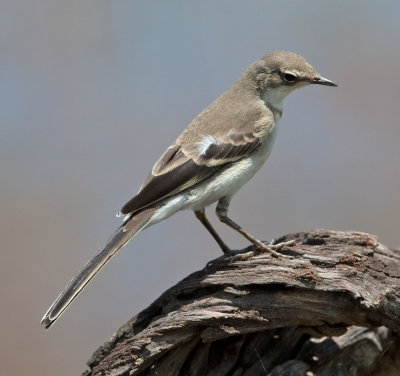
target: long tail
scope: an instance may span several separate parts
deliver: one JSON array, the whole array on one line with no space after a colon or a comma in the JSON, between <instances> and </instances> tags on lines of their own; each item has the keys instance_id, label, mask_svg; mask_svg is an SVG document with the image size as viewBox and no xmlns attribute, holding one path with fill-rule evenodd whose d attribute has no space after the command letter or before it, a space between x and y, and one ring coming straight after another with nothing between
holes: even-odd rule
<instances>
[{"instance_id":1,"label":"long tail","mask_svg":"<svg viewBox=\"0 0 400 376\"><path fill-rule=\"evenodd\" d=\"M98 251L95 255L81 270L71 281L46 312L41 321L41 324L48 328L53 324L76 297L90 281L111 258L136 235L147 226L156 210L155 208L149 208L130 218L121 226L117 230L109 239L104 247Z\"/></svg>"}]
</instances>

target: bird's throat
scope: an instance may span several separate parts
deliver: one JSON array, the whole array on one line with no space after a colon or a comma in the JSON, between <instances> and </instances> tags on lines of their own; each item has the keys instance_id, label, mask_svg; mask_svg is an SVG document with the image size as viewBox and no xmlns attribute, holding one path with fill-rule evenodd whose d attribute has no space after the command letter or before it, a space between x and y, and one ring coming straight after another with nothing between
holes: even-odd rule
<instances>
[{"instance_id":1,"label":"bird's throat","mask_svg":"<svg viewBox=\"0 0 400 376\"><path fill-rule=\"evenodd\" d=\"M285 97L293 91L293 87L283 86L278 86L280 87L270 88L266 90L262 98L265 104L273 113L276 120L280 119L282 115L283 109L283 101Z\"/></svg>"}]
</instances>

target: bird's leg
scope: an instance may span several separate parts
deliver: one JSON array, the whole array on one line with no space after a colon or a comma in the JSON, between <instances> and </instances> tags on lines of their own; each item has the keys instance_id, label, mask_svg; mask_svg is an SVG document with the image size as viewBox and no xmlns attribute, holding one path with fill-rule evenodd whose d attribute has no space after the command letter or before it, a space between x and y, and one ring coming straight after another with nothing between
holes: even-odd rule
<instances>
[{"instance_id":1,"label":"bird's leg","mask_svg":"<svg viewBox=\"0 0 400 376\"><path fill-rule=\"evenodd\" d=\"M200 210L195 210L194 212L196 216L200 221L213 237L216 241L224 253L225 254L229 252L230 252L230 248L225 244L221 238L217 233L211 224L206 217L204 208Z\"/></svg>"},{"instance_id":2,"label":"bird's leg","mask_svg":"<svg viewBox=\"0 0 400 376\"><path fill-rule=\"evenodd\" d=\"M227 197L223 197L225 198L220 199L217 205L216 213L221 222L226 224L238 232L255 245L258 250L264 252L268 252L275 257L281 257L281 255L275 251L283 247L283 246L292 245L293 241L276 244L271 243L266 245L256 238L250 234L240 226L227 216L229 205L230 199Z\"/></svg>"}]
</instances>

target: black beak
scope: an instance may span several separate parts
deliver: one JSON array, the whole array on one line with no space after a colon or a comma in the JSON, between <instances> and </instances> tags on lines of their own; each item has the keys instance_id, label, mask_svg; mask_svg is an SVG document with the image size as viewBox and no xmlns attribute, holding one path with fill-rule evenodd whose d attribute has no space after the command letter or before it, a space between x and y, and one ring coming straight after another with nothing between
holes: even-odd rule
<instances>
[{"instance_id":1,"label":"black beak","mask_svg":"<svg viewBox=\"0 0 400 376\"><path fill-rule=\"evenodd\" d=\"M312 84L318 84L328 86L337 87L337 85L333 82L321 76L314 77L311 81Z\"/></svg>"}]
</instances>

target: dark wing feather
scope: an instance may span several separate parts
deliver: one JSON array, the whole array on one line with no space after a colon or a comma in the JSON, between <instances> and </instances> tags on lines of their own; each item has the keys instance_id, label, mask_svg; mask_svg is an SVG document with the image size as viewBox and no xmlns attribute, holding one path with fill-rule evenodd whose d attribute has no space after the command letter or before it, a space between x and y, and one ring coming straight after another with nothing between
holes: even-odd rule
<instances>
[{"instance_id":1,"label":"dark wing feather","mask_svg":"<svg viewBox=\"0 0 400 376\"><path fill-rule=\"evenodd\" d=\"M237 146L232 143L212 143L200 154L195 152L194 143L185 148L177 145L172 145L164 154L156 164L151 172L145 181L138 194L125 204L120 211L120 214L127 214L134 213L165 198L190 188L206 179L216 173L219 173L234 162L250 154L258 148L261 144L260 139L255 137L249 137Z\"/></svg>"},{"instance_id":2,"label":"dark wing feather","mask_svg":"<svg viewBox=\"0 0 400 376\"><path fill-rule=\"evenodd\" d=\"M258 148L262 144L259 138L255 138L250 142L245 142L239 145L220 143L215 143L211 144L203 154L199 158L201 161L208 162L212 161L211 165L218 164L222 161L227 160L235 161L243 157L249 155Z\"/></svg>"},{"instance_id":3,"label":"dark wing feather","mask_svg":"<svg viewBox=\"0 0 400 376\"><path fill-rule=\"evenodd\" d=\"M157 202L165 198L192 186L212 174L217 169L198 165L189 158L185 163L161 175L149 175L147 182L142 188L139 193L124 205L120 211L121 214L127 214L132 213Z\"/></svg>"}]
</instances>

